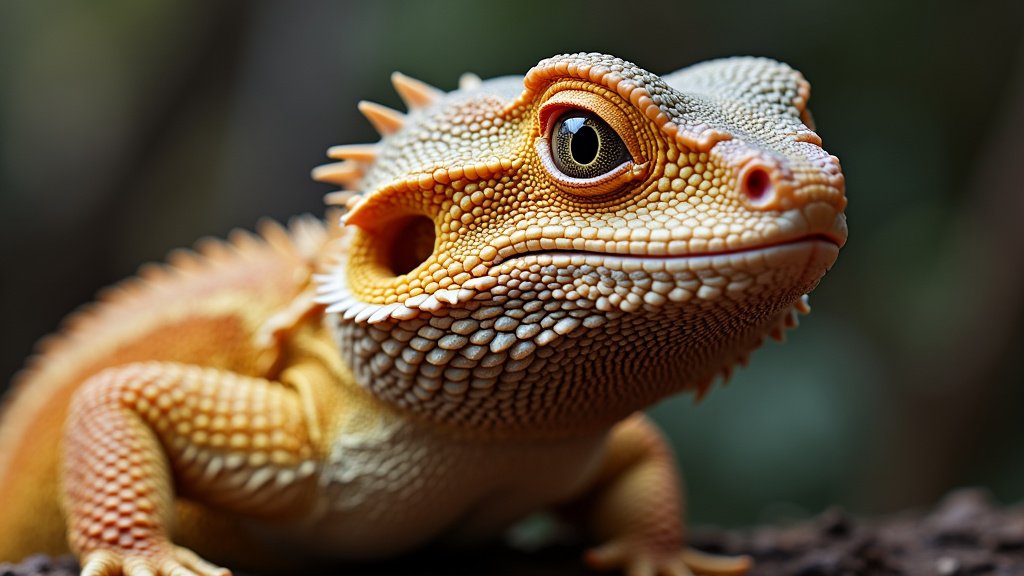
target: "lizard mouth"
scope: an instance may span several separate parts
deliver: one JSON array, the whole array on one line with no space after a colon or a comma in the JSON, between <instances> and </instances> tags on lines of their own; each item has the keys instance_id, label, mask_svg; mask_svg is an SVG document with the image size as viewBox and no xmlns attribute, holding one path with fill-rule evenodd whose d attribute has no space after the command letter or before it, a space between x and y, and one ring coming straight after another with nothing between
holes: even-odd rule
<instances>
[{"instance_id":1,"label":"lizard mouth","mask_svg":"<svg viewBox=\"0 0 1024 576\"><path fill-rule=\"evenodd\" d=\"M505 299L534 299L572 308L596 307L600 311L637 311L643 302L657 306L669 301L682 302L695 297L701 300L741 297L741 292L762 293L766 285L802 293L810 290L834 263L845 237L841 228L824 231L818 230L768 243L728 250L666 255L618 253L611 250L531 249L526 242L508 247L507 254L496 254L492 263L474 269L475 274L457 286L423 291L397 302L368 302L350 290L348 266L338 266L339 273L324 276L319 301L329 304L328 312L338 312L359 322L380 322L390 319L404 320L414 318L421 312L436 314L447 308L465 306L469 301L490 302ZM393 267L379 272L390 279L402 278Z\"/></svg>"},{"instance_id":2,"label":"lizard mouth","mask_svg":"<svg viewBox=\"0 0 1024 576\"><path fill-rule=\"evenodd\" d=\"M702 261L712 262L716 259L732 259L737 256L741 257L758 254L768 254L774 252L789 252L788 248L802 249L817 246L828 249L836 254L843 244L843 238L835 233L818 232L758 245L723 250L684 254L640 254L590 250L534 250L515 253L504 258L500 257L492 264L491 270L498 270L514 265L518 262L568 266L575 265L608 266L653 271L669 269L675 264L696 264Z\"/></svg>"},{"instance_id":3,"label":"lizard mouth","mask_svg":"<svg viewBox=\"0 0 1024 576\"><path fill-rule=\"evenodd\" d=\"M412 296L401 302L373 303L363 301L349 290L344 273L324 276L317 301L328 304L327 312L340 314L346 321L374 324L387 321L416 319L422 312L438 315L444 309L463 306L474 299L486 307L505 300L536 300L530 305L582 312L590 307L602 312L635 312L645 309L655 310L671 302L752 299L766 301L790 301L811 290L837 259L842 240L827 234L813 233L773 243L735 250L671 256L655 256L564 250L541 250L516 254L488 267L484 274L465 281L459 289L441 289Z\"/></svg>"},{"instance_id":4,"label":"lizard mouth","mask_svg":"<svg viewBox=\"0 0 1024 576\"><path fill-rule=\"evenodd\" d=\"M832 205L822 202L814 202L781 214L774 222L776 229L758 238L744 238L730 237L727 244L694 234L680 239L671 238L677 230L670 230L669 239L663 231L660 239L639 238L639 242L629 238L597 238L593 231L589 237L579 231L571 236L557 229L550 232L546 228L536 227L511 235L512 240L501 247L495 246L487 248L489 255L481 254L483 260L491 260L490 270L502 268L509 262L530 258L550 259L562 262L567 258L574 259L585 258L590 265L604 259L611 263L639 263L655 269L667 265L685 265L711 259L737 257L761 253L768 253L786 246L808 243L830 244L837 253L847 240L846 218Z\"/></svg>"},{"instance_id":5,"label":"lizard mouth","mask_svg":"<svg viewBox=\"0 0 1024 576\"><path fill-rule=\"evenodd\" d=\"M636 312L642 309L657 310L670 302L757 301L765 303L790 301L812 290L837 259L841 243L828 234L812 233L773 243L734 250L671 256L655 256L563 250L547 250L521 253L492 266L488 272L491 297L562 302L571 309L592 307L601 312Z\"/></svg>"}]
</instances>

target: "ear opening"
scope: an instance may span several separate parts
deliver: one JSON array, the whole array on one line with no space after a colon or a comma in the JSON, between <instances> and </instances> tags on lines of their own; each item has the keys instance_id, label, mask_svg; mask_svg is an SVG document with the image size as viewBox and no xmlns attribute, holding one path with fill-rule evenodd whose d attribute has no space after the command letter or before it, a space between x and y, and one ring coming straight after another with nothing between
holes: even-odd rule
<instances>
[{"instance_id":1,"label":"ear opening","mask_svg":"<svg viewBox=\"0 0 1024 576\"><path fill-rule=\"evenodd\" d=\"M433 252L436 244L436 228L433 220L424 215L411 215L396 219L381 226L375 235L382 244L377 256L381 265L395 276L406 275L427 260Z\"/></svg>"}]
</instances>

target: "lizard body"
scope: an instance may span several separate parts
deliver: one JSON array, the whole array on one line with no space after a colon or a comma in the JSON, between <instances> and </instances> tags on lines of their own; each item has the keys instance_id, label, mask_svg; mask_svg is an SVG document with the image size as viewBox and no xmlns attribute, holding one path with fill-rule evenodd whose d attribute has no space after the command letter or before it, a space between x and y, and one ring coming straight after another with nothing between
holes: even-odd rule
<instances>
[{"instance_id":1,"label":"lizard body","mask_svg":"<svg viewBox=\"0 0 1024 576\"><path fill-rule=\"evenodd\" d=\"M846 239L844 184L838 160L822 150L805 105L810 91L800 74L773 60L746 58L713 61L660 77L611 56L575 53L542 61L523 78L464 79L448 94L398 74L392 80L411 110L407 115L366 102L359 107L384 137L379 144L335 147L313 177L348 188L326 199L347 209L342 227L300 219L287 230L268 223L258 236L237 234L227 243L209 242L116 288L98 305L75 316L20 376L0 426L0 501L13 503L13 519L0 531L0 560L71 546L90 575L223 573L194 553L220 563L286 571L315 562L393 555L433 541L465 543L493 536L531 511L589 501L588 528L602 544L586 554L590 565L638 574L740 573L747 561L706 557L686 549L675 465L657 431L636 411L680 390L703 394L713 379L747 357L765 337L789 327Z\"/></svg>"}]
</instances>

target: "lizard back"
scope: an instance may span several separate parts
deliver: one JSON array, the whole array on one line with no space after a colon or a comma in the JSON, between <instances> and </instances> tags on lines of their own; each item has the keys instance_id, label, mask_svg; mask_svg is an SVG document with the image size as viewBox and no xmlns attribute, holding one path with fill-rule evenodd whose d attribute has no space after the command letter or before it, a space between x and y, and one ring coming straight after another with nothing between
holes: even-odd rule
<instances>
[{"instance_id":1,"label":"lizard back","mask_svg":"<svg viewBox=\"0 0 1024 576\"><path fill-rule=\"evenodd\" d=\"M10 391L0 407L0 500L15 519L4 526L17 527L17 533L6 534L0 526L0 558L8 559L31 553L66 553L63 515L59 506L60 444L70 399L81 383L106 368L138 361L176 361L227 369L251 376L269 377L280 361L280 350L275 346L259 347L255 341L258 331L274 313L289 305L307 282L327 237L324 225L312 217L295 219L288 230L270 221L260 225L260 235L235 230L227 242L211 239L198 242L195 251L183 250L172 253L165 264L146 264L138 275L104 290L94 303L84 306L68 317L59 333L43 340L23 370L14 377Z\"/></svg>"}]
</instances>

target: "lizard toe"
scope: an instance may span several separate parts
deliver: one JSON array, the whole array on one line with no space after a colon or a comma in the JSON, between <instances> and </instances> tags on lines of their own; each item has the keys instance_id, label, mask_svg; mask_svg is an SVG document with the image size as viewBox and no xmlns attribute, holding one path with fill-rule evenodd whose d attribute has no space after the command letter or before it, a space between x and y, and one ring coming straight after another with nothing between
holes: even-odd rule
<instances>
[{"instance_id":1,"label":"lizard toe","mask_svg":"<svg viewBox=\"0 0 1024 576\"><path fill-rule=\"evenodd\" d=\"M669 553L659 552L642 543L625 539L619 539L589 550L585 553L585 561L592 568L603 571L620 570L628 576L742 576L750 570L752 563L748 556L717 556L689 548Z\"/></svg>"},{"instance_id":2,"label":"lizard toe","mask_svg":"<svg viewBox=\"0 0 1024 576\"><path fill-rule=\"evenodd\" d=\"M218 567L202 559L194 553L184 548L176 547L170 551L155 557L141 556L110 550L97 550L86 555L83 559L82 576L231 576L231 571Z\"/></svg>"}]
</instances>

